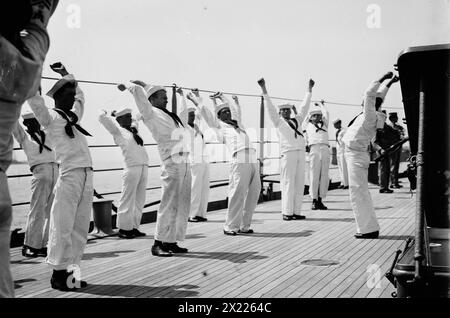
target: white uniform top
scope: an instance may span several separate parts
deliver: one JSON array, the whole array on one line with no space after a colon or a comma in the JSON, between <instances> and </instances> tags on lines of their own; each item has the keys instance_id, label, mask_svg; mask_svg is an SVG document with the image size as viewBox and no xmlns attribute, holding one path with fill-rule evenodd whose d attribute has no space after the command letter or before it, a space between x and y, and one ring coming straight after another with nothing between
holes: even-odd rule
<instances>
[{"instance_id":1,"label":"white uniform top","mask_svg":"<svg viewBox=\"0 0 450 318\"><path fill-rule=\"evenodd\" d=\"M190 127L187 121L183 123L189 132L191 138L187 145L189 153L189 162L192 164L206 163L209 162L208 155L207 156L205 137L202 131L205 131L203 122L199 109L195 109L195 113L194 128ZM187 105L186 99L184 96L181 98L180 109L180 119L183 120L188 118L189 111Z\"/></svg>"},{"instance_id":2,"label":"white uniform top","mask_svg":"<svg viewBox=\"0 0 450 318\"><path fill-rule=\"evenodd\" d=\"M322 130L317 131L317 128L310 122L308 122L306 129L307 133L308 143L309 146L316 144L322 144L329 145L329 136L328 132L329 120L329 115L328 111L324 105L320 103L320 109L321 107L323 125Z\"/></svg>"},{"instance_id":3,"label":"white uniform top","mask_svg":"<svg viewBox=\"0 0 450 318\"><path fill-rule=\"evenodd\" d=\"M347 129L342 127L337 136L336 147L338 152L340 152L344 151L345 147L345 145L342 140L343 136L344 136Z\"/></svg>"},{"instance_id":4,"label":"white uniform top","mask_svg":"<svg viewBox=\"0 0 450 318\"><path fill-rule=\"evenodd\" d=\"M148 127L154 138L157 143L159 154L162 161L166 160L174 155L183 154L188 154L187 141L189 134L188 130L182 126L177 126L172 118L163 111L152 105L147 98L146 93L143 87L132 83L126 84L129 91L133 94L137 107L142 115L144 124ZM179 119L183 122L187 122L187 119Z\"/></svg>"},{"instance_id":5,"label":"white uniform top","mask_svg":"<svg viewBox=\"0 0 450 318\"><path fill-rule=\"evenodd\" d=\"M85 168L92 167L92 161L86 137L73 126L74 138L70 138L65 132L65 128L67 121L60 116L57 112L46 107L42 96L37 95L27 100L37 119L47 134L53 142L57 162L60 166L61 173L77 168ZM84 94L77 84L75 101L71 110L78 116L78 124L81 120L84 112Z\"/></svg>"},{"instance_id":6,"label":"white uniform top","mask_svg":"<svg viewBox=\"0 0 450 318\"><path fill-rule=\"evenodd\" d=\"M210 128L212 128L216 135L218 142L225 144L229 152L233 157L240 151L247 149L253 150L256 154L256 149L250 140L241 122L241 112L240 105L230 102L224 97L225 101L229 104L232 119L237 121L239 129L235 129L233 126L223 122L217 118L217 116L212 114L210 110L201 103L199 105L202 116Z\"/></svg>"},{"instance_id":7,"label":"white uniform top","mask_svg":"<svg viewBox=\"0 0 450 318\"><path fill-rule=\"evenodd\" d=\"M123 156L125 160L125 166L129 167L141 165L148 165L148 155L145 147L138 145L134 138L132 133L126 129L122 128L115 120L105 114L100 114L99 119L100 123L113 135L114 141L120 148Z\"/></svg>"},{"instance_id":8,"label":"white uniform top","mask_svg":"<svg viewBox=\"0 0 450 318\"><path fill-rule=\"evenodd\" d=\"M53 150L51 152L44 147L41 154L39 144L34 141L24 129L18 121L13 131L13 135L16 140L21 146L27 158L30 169L39 164L46 163L52 163L56 162L55 153L51 140L48 136L46 136L45 145Z\"/></svg>"},{"instance_id":9,"label":"white uniform top","mask_svg":"<svg viewBox=\"0 0 450 318\"><path fill-rule=\"evenodd\" d=\"M376 111L375 106L375 102L377 95L377 90L380 86L380 82L374 81L369 86L365 93L363 108L363 113L357 117L351 126L347 128L347 130L342 140L346 147L359 151L367 151L369 144L374 138L376 133L376 129L382 129L386 118L385 114ZM387 87L381 91L385 96L387 92Z\"/></svg>"},{"instance_id":10,"label":"white uniform top","mask_svg":"<svg viewBox=\"0 0 450 318\"><path fill-rule=\"evenodd\" d=\"M290 151L294 151L298 150L305 151L305 138L298 134L296 138L296 133L286 120L280 117L278 109L274 106L270 98L267 94L263 94L264 97L266 109L271 120L278 133L280 148L280 153L283 154ZM294 117L298 124L297 130L302 133L302 124L308 112L310 106L311 96L312 95L309 91L305 96L299 113Z\"/></svg>"}]
</instances>

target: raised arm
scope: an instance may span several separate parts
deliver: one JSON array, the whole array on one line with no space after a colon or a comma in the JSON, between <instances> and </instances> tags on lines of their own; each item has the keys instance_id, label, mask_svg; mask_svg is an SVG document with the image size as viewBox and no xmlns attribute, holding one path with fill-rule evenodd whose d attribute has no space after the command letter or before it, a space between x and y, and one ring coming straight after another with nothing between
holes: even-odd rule
<instances>
[{"instance_id":1,"label":"raised arm","mask_svg":"<svg viewBox=\"0 0 450 318\"><path fill-rule=\"evenodd\" d=\"M280 117L277 109L273 104L267 90L266 84L264 78L260 78L262 79L258 80L258 84L261 88L264 100L264 105L269 117L273 124L276 128L279 126L280 122Z\"/></svg>"},{"instance_id":2,"label":"raised arm","mask_svg":"<svg viewBox=\"0 0 450 318\"><path fill-rule=\"evenodd\" d=\"M104 110L102 110L98 118L99 122L103 125L110 134L114 136L121 136L121 134L120 130L117 125L114 121L110 116L107 116L107 112Z\"/></svg>"},{"instance_id":3,"label":"raised arm","mask_svg":"<svg viewBox=\"0 0 450 318\"><path fill-rule=\"evenodd\" d=\"M369 86L365 93L365 96L363 106L363 112L365 116L369 115L375 116L376 113L375 104L376 99L377 95L377 91L382 83L387 79L394 77L392 72L389 72L384 75L378 80L372 82Z\"/></svg>"},{"instance_id":4,"label":"raised arm","mask_svg":"<svg viewBox=\"0 0 450 318\"><path fill-rule=\"evenodd\" d=\"M73 105L72 110L78 117L78 119L80 122L82 118L84 113L84 108L85 100L83 91L80 88L78 84L77 83L76 89L75 100Z\"/></svg>"},{"instance_id":5,"label":"raised arm","mask_svg":"<svg viewBox=\"0 0 450 318\"><path fill-rule=\"evenodd\" d=\"M36 118L42 127L46 128L51 125L52 122L54 118L50 113L49 109L46 107L45 102L42 96L38 95L36 95L28 99L28 103Z\"/></svg>"},{"instance_id":6,"label":"raised arm","mask_svg":"<svg viewBox=\"0 0 450 318\"><path fill-rule=\"evenodd\" d=\"M308 86L307 91L300 107L300 111L295 117L298 123L302 123L305 119L308 113L310 106L312 95L312 90L315 84L315 83L311 78L308 83Z\"/></svg>"},{"instance_id":7,"label":"raised arm","mask_svg":"<svg viewBox=\"0 0 450 318\"><path fill-rule=\"evenodd\" d=\"M187 126L188 124L188 111L186 97L185 97L182 89L180 88L178 88L176 92L181 100L179 112L179 117L184 126Z\"/></svg>"},{"instance_id":8,"label":"raised arm","mask_svg":"<svg viewBox=\"0 0 450 318\"><path fill-rule=\"evenodd\" d=\"M18 120L12 132L14 137L21 146L26 139L26 133Z\"/></svg>"},{"instance_id":9,"label":"raised arm","mask_svg":"<svg viewBox=\"0 0 450 318\"><path fill-rule=\"evenodd\" d=\"M134 97L136 105L139 111L142 115L144 120L150 120L153 116L153 107L147 98L146 93L143 86L141 86L146 84L139 81L135 81L136 83L140 83L139 85L132 82L127 83L118 85L118 89L122 91L128 89Z\"/></svg>"},{"instance_id":10,"label":"raised arm","mask_svg":"<svg viewBox=\"0 0 450 318\"><path fill-rule=\"evenodd\" d=\"M221 94L220 93L219 98L220 100L225 103L228 103L230 110L232 119L236 120L238 123L238 125L242 127L242 123L241 119L242 119L241 107L238 100L237 96L233 96L233 98L234 102L230 102L230 101L225 95Z\"/></svg>"},{"instance_id":11,"label":"raised arm","mask_svg":"<svg viewBox=\"0 0 450 318\"><path fill-rule=\"evenodd\" d=\"M329 125L329 112L326 106L325 107L325 103L322 99L318 104L321 110L322 114L322 118L324 125L324 126L328 127Z\"/></svg>"}]
</instances>

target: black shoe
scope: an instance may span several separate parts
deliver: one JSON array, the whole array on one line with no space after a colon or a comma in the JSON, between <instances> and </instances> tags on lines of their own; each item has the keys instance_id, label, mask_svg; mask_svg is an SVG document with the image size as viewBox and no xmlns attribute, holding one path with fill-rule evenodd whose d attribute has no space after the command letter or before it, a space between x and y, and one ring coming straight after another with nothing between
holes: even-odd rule
<instances>
[{"instance_id":1,"label":"black shoe","mask_svg":"<svg viewBox=\"0 0 450 318\"><path fill-rule=\"evenodd\" d=\"M318 204L318 209L321 210L327 210L327 208L322 202L321 198L319 197L317 201L316 207Z\"/></svg>"},{"instance_id":2,"label":"black shoe","mask_svg":"<svg viewBox=\"0 0 450 318\"><path fill-rule=\"evenodd\" d=\"M128 230L130 231L119 229L119 233L118 234L119 238L126 239L132 239L136 237L134 230Z\"/></svg>"},{"instance_id":3,"label":"black shoe","mask_svg":"<svg viewBox=\"0 0 450 318\"><path fill-rule=\"evenodd\" d=\"M375 239L379 237L379 231L374 231L376 232L365 233L365 234L357 233L353 236L358 239Z\"/></svg>"},{"instance_id":4,"label":"black shoe","mask_svg":"<svg viewBox=\"0 0 450 318\"><path fill-rule=\"evenodd\" d=\"M223 230L224 234L227 235L232 236L236 236L237 234L237 232L235 231L229 231Z\"/></svg>"},{"instance_id":5,"label":"black shoe","mask_svg":"<svg viewBox=\"0 0 450 318\"><path fill-rule=\"evenodd\" d=\"M137 237L142 237L146 236L146 233L141 232L137 229L134 229L131 231L134 236Z\"/></svg>"},{"instance_id":6,"label":"black shoe","mask_svg":"<svg viewBox=\"0 0 450 318\"><path fill-rule=\"evenodd\" d=\"M302 220L307 218L303 215L295 215L295 213L292 217L293 220Z\"/></svg>"},{"instance_id":7,"label":"black shoe","mask_svg":"<svg viewBox=\"0 0 450 318\"><path fill-rule=\"evenodd\" d=\"M283 213L283 220L288 221L289 221L293 220L293 216L289 215L284 215Z\"/></svg>"},{"instance_id":8,"label":"black shoe","mask_svg":"<svg viewBox=\"0 0 450 318\"><path fill-rule=\"evenodd\" d=\"M380 188L379 193L393 193L394 191L390 189L381 189Z\"/></svg>"},{"instance_id":9,"label":"black shoe","mask_svg":"<svg viewBox=\"0 0 450 318\"><path fill-rule=\"evenodd\" d=\"M207 220L208 219L200 216L197 216L193 218L196 218L198 222L206 222Z\"/></svg>"},{"instance_id":10,"label":"black shoe","mask_svg":"<svg viewBox=\"0 0 450 318\"><path fill-rule=\"evenodd\" d=\"M391 188L395 189L399 189L404 187L399 184L393 184L395 185L391 185Z\"/></svg>"},{"instance_id":11,"label":"black shoe","mask_svg":"<svg viewBox=\"0 0 450 318\"><path fill-rule=\"evenodd\" d=\"M151 251L152 255L162 257L169 257L173 255L172 252L168 251L163 248L163 246L157 245L153 245L151 249Z\"/></svg>"},{"instance_id":12,"label":"black shoe","mask_svg":"<svg viewBox=\"0 0 450 318\"><path fill-rule=\"evenodd\" d=\"M253 229L249 229L246 231L242 230L238 230L238 233L247 234L252 234L254 233Z\"/></svg>"},{"instance_id":13,"label":"black shoe","mask_svg":"<svg viewBox=\"0 0 450 318\"><path fill-rule=\"evenodd\" d=\"M195 222L196 223L200 221L195 217L191 217L193 218L189 217L188 220L188 222Z\"/></svg>"},{"instance_id":14,"label":"black shoe","mask_svg":"<svg viewBox=\"0 0 450 318\"><path fill-rule=\"evenodd\" d=\"M188 249L187 248L183 248L178 246L177 243L163 243L163 247L165 251L168 251L172 253L187 253L188 251Z\"/></svg>"},{"instance_id":15,"label":"black shoe","mask_svg":"<svg viewBox=\"0 0 450 318\"><path fill-rule=\"evenodd\" d=\"M349 186L344 186L343 189L349 189Z\"/></svg>"},{"instance_id":16,"label":"black shoe","mask_svg":"<svg viewBox=\"0 0 450 318\"><path fill-rule=\"evenodd\" d=\"M344 185L340 185L339 184L338 189L344 189Z\"/></svg>"},{"instance_id":17,"label":"black shoe","mask_svg":"<svg viewBox=\"0 0 450 318\"><path fill-rule=\"evenodd\" d=\"M311 210L318 210L320 206L318 203L319 202L315 199L313 199L312 206L311 205Z\"/></svg>"},{"instance_id":18,"label":"black shoe","mask_svg":"<svg viewBox=\"0 0 450 318\"><path fill-rule=\"evenodd\" d=\"M31 258L36 258L40 256L39 253L40 250L38 249L33 248L26 245L25 244L22 248L22 254L24 257Z\"/></svg>"},{"instance_id":19,"label":"black shoe","mask_svg":"<svg viewBox=\"0 0 450 318\"><path fill-rule=\"evenodd\" d=\"M48 253L47 252L47 247L45 247L38 250L38 256L41 257L47 257Z\"/></svg>"},{"instance_id":20,"label":"black shoe","mask_svg":"<svg viewBox=\"0 0 450 318\"><path fill-rule=\"evenodd\" d=\"M88 285L86 281L78 281L73 279L69 280L70 276L74 273L72 272L68 272L65 270L54 270L50 281L51 283L51 287L54 289L62 291L72 291L80 288L84 288ZM70 284L70 286L67 285L68 281Z\"/></svg>"}]
</instances>

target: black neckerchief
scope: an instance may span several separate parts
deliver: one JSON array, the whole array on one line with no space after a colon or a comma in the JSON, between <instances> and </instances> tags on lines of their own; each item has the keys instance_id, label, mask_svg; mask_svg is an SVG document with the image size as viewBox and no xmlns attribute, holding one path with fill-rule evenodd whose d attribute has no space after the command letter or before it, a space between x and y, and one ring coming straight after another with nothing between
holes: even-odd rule
<instances>
[{"instance_id":1,"label":"black neckerchief","mask_svg":"<svg viewBox=\"0 0 450 318\"><path fill-rule=\"evenodd\" d=\"M31 132L28 130L25 131L28 133L32 140L34 140L39 146L39 152L42 153L44 148L49 151L53 151L49 147L45 145L45 140L46 136L44 132L41 130L40 129L37 133L36 131ZM38 132L39 134L41 139L40 140L37 134Z\"/></svg>"},{"instance_id":2,"label":"black neckerchief","mask_svg":"<svg viewBox=\"0 0 450 318\"><path fill-rule=\"evenodd\" d=\"M136 142L139 146L143 146L144 144L142 139L138 134L138 130L134 127L131 126L127 127L122 127L127 130L133 134L133 137Z\"/></svg>"},{"instance_id":3,"label":"black neckerchief","mask_svg":"<svg viewBox=\"0 0 450 318\"><path fill-rule=\"evenodd\" d=\"M223 122L232 126L233 126L234 129L239 132L241 131L245 134L246 134L245 130L241 129L238 124L236 120L230 119L225 121L223 120L222 120Z\"/></svg>"},{"instance_id":4,"label":"black neckerchief","mask_svg":"<svg viewBox=\"0 0 450 318\"><path fill-rule=\"evenodd\" d=\"M197 134L200 134L203 140L204 138L204 137L203 133L199 130L198 126L193 123L188 123L189 126L195 130L195 136L197 136Z\"/></svg>"},{"instance_id":5,"label":"black neckerchief","mask_svg":"<svg viewBox=\"0 0 450 318\"><path fill-rule=\"evenodd\" d=\"M287 120L285 119L289 126L294 130L295 134L295 139L299 135L303 137L303 135L298 129L298 123L296 119L295 118L291 118Z\"/></svg>"},{"instance_id":6,"label":"black neckerchief","mask_svg":"<svg viewBox=\"0 0 450 318\"><path fill-rule=\"evenodd\" d=\"M172 118L174 122L177 127L180 127L180 124L183 128L184 126L177 114L170 112L165 108L158 108L157 106L157 108L165 113Z\"/></svg>"},{"instance_id":7,"label":"black neckerchief","mask_svg":"<svg viewBox=\"0 0 450 318\"><path fill-rule=\"evenodd\" d=\"M348 127L350 127L359 116L363 114L363 112L362 112L356 116L349 122Z\"/></svg>"},{"instance_id":8,"label":"black neckerchief","mask_svg":"<svg viewBox=\"0 0 450 318\"><path fill-rule=\"evenodd\" d=\"M92 136L83 128L78 124L77 125L78 120L78 116L70 110L64 111L62 109L54 108L54 109L61 117L67 121L67 123L65 127L66 134L71 138L75 138L72 127L73 126L81 133L86 136Z\"/></svg>"},{"instance_id":9,"label":"black neckerchief","mask_svg":"<svg viewBox=\"0 0 450 318\"><path fill-rule=\"evenodd\" d=\"M320 128L317 123L315 123L310 120L310 122L314 127L315 125L316 131L316 133L320 131L320 130L326 132L327 132L326 130L322 128L324 124L323 121L319 121L320 125L321 124Z\"/></svg>"}]
</instances>

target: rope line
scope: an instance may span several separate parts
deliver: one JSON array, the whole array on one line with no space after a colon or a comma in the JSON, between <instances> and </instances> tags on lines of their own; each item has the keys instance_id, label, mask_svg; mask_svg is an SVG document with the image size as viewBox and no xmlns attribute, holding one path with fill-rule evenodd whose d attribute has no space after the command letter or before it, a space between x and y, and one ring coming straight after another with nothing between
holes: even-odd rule
<instances>
[{"instance_id":1,"label":"rope line","mask_svg":"<svg viewBox=\"0 0 450 318\"><path fill-rule=\"evenodd\" d=\"M108 85L118 86L121 83L99 81L83 80L78 80L77 78L77 82L91 84ZM261 98L262 95L250 94L243 93L225 92L220 91L226 95L234 95L244 97L250 97ZM361 104L343 103L337 102L324 100L325 103L335 105L355 107L361 107ZM280 97L271 96L271 99L287 101L298 102L302 102L302 99L294 99L290 98ZM172 88L175 86L182 89L187 90L192 90L198 88L192 88L174 85L161 85L162 87L167 88ZM59 78L52 77L42 76L42 79L49 80L59 80ZM208 93L216 93L217 91L198 89L199 92ZM404 110L400 107L382 107L387 109L391 109ZM312 100L312 102L321 102L318 100Z\"/></svg>"}]
</instances>

